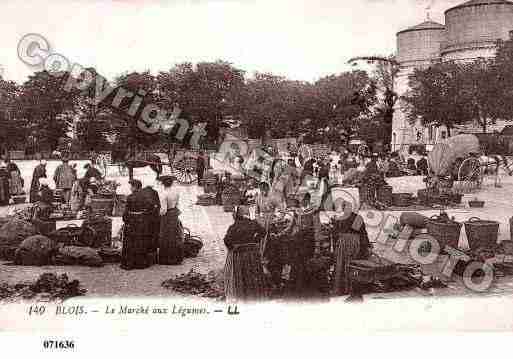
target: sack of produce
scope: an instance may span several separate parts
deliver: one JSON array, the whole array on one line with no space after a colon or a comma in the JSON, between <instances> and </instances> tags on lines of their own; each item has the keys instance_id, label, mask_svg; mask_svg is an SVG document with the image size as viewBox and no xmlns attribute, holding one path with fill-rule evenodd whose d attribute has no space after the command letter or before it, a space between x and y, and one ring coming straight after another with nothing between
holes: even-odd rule
<instances>
[{"instance_id":1,"label":"sack of produce","mask_svg":"<svg viewBox=\"0 0 513 359\"><path fill-rule=\"evenodd\" d=\"M426 228L428 217L416 212L403 212L400 217L400 222L401 226L408 225L415 228Z\"/></svg>"},{"instance_id":2,"label":"sack of produce","mask_svg":"<svg viewBox=\"0 0 513 359\"><path fill-rule=\"evenodd\" d=\"M65 265L80 265L94 267L98 267L103 265L103 260L95 249L88 247L67 246L59 249L58 255L56 256L56 260L58 264Z\"/></svg>"},{"instance_id":3,"label":"sack of produce","mask_svg":"<svg viewBox=\"0 0 513 359\"><path fill-rule=\"evenodd\" d=\"M35 235L27 238L20 244L15 254L15 264L19 265L34 266L42 266L51 264L51 259L57 248L55 242L48 238L42 235Z\"/></svg>"},{"instance_id":4,"label":"sack of produce","mask_svg":"<svg viewBox=\"0 0 513 359\"><path fill-rule=\"evenodd\" d=\"M13 217L5 224L0 228L0 246L18 246L24 240L28 237L32 236L38 233L38 232L35 226L29 222L18 218L17 217Z\"/></svg>"}]
</instances>

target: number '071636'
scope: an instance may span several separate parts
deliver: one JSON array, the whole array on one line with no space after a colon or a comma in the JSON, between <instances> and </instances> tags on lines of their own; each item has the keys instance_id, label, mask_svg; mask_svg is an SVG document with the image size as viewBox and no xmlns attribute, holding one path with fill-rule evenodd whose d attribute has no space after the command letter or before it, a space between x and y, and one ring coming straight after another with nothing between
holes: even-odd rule
<instances>
[{"instance_id":1,"label":"number '071636'","mask_svg":"<svg viewBox=\"0 0 513 359\"><path fill-rule=\"evenodd\" d=\"M45 313L46 309L47 308L43 305L40 306L36 305L31 305L29 308L29 315L42 315Z\"/></svg>"}]
</instances>

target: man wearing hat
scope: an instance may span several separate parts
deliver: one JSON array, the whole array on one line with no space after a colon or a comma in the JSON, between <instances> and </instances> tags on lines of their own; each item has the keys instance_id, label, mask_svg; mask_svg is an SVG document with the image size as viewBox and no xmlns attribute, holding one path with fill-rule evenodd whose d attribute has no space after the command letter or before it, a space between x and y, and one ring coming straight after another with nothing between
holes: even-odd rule
<instances>
[{"instance_id":1,"label":"man wearing hat","mask_svg":"<svg viewBox=\"0 0 513 359\"><path fill-rule=\"evenodd\" d=\"M57 189L62 191L63 198L65 203L69 203L71 192L71 190L76 179L75 171L69 164L67 154L62 159L62 163L56 169L53 178L55 182Z\"/></svg>"},{"instance_id":2,"label":"man wearing hat","mask_svg":"<svg viewBox=\"0 0 513 359\"><path fill-rule=\"evenodd\" d=\"M47 178L46 167L46 160L42 159L39 164L35 167L32 178L30 190L30 203L35 203L37 202L39 198L38 193L40 189L40 184L39 180L42 178Z\"/></svg>"}]
</instances>

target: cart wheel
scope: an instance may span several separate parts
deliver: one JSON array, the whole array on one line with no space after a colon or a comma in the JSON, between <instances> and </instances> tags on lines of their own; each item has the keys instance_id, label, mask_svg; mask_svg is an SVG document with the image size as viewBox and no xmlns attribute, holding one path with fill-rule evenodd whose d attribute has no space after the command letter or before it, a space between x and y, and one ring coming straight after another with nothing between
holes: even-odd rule
<instances>
[{"instance_id":1,"label":"cart wheel","mask_svg":"<svg viewBox=\"0 0 513 359\"><path fill-rule=\"evenodd\" d=\"M177 181L183 184L191 184L197 181L198 177L196 171L196 159L189 157L184 157L175 163L172 170L173 174L177 179Z\"/></svg>"},{"instance_id":2,"label":"cart wheel","mask_svg":"<svg viewBox=\"0 0 513 359\"><path fill-rule=\"evenodd\" d=\"M483 180L483 170L480 164L479 159L475 158L466 158L461 164L458 171L458 179L465 190L466 189L471 190L475 188L480 188Z\"/></svg>"}]
</instances>

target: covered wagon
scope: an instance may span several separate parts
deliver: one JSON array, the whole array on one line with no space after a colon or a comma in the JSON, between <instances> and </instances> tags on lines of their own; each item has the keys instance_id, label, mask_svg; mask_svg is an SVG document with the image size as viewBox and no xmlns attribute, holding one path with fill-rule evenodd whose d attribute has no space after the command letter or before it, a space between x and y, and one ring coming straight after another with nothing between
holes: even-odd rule
<instances>
[{"instance_id":1,"label":"covered wagon","mask_svg":"<svg viewBox=\"0 0 513 359\"><path fill-rule=\"evenodd\" d=\"M433 149L428 156L428 164L430 172L428 179L428 186L437 189L451 187L453 181L459 179L462 166L466 161L469 165L465 170L465 178L477 182L479 181L479 174L474 171L479 171L479 165L475 170L470 164L474 161L470 159L477 158L480 151L480 147L478 138L471 134L461 134L449 138L435 145Z\"/></svg>"}]
</instances>

